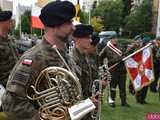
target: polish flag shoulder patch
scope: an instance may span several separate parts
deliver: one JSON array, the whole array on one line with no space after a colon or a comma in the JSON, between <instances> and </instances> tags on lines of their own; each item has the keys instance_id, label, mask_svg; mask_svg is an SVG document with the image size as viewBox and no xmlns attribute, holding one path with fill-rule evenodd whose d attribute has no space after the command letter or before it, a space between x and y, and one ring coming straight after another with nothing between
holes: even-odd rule
<instances>
[{"instance_id":1,"label":"polish flag shoulder patch","mask_svg":"<svg viewBox=\"0 0 160 120\"><path fill-rule=\"evenodd\" d=\"M32 60L28 59L24 59L22 62L23 65L31 65L32 64Z\"/></svg>"}]
</instances>

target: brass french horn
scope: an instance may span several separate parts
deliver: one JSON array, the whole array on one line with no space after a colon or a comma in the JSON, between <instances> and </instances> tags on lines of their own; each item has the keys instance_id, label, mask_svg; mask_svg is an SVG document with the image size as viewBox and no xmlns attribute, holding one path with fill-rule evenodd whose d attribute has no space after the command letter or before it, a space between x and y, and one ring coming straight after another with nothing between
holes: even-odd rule
<instances>
[{"instance_id":1,"label":"brass french horn","mask_svg":"<svg viewBox=\"0 0 160 120\"><path fill-rule=\"evenodd\" d=\"M35 82L35 84L30 86L30 87L32 90L33 91L28 93L28 98L31 100L37 101L37 102L39 106L39 111L41 120L69 120L70 118L69 114L68 113L68 109L66 108L70 107L75 104L79 101L81 100L81 87L78 78L74 76L71 72L63 68L57 67L49 67L41 71L41 72Z\"/></svg>"}]
</instances>

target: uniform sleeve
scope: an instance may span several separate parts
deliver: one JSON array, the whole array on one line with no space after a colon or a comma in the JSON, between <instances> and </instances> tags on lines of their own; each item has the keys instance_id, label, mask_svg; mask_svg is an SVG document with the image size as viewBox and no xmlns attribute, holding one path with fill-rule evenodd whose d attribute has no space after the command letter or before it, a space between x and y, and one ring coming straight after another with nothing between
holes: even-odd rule
<instances>
[{"instance_id":1,"label":"uniform sleeve","mask_svg":"<svg viewBox=\"0 0 160 120\"><path fill-rule=\"evenodd\" d=\"M8 84L7 83L7 88L9 91L14 93L18 95L19 96L26 96L26 91L31 81L32 77L31 73L32 73L33 70L32 65L32 61L33 63L32 59L28 58L24 58L22 59L17 63L9 77Z\"/></svg>"},{"instance_id":2,"label":"uniform sleeve","mask_svg":"<svg viewBox=\"0 0 160 120\"><path fill-rule=\"evenodd\" d=\"M29 102L29 100L23 97L20 97L12 93L8 92L6 93L5 93L2 99L2 103L3 111L9 114L10 116L11 117L15 119L13 120L30 120L34 117L32 116L35 116L38 111L35 108L32 103Z\"/></svg>"},{"instance_id":3,"label":"uniform sleeve","mask_svg":"<svg viewBox=\"0 0 160 120\"><path fill-rule=\"evenodd\" d=\"M99 61L100 59L100 65L101 65L105 64L103 63L105 58L109 59L108 60L108 62L109 66L121 61L122 59L122 57L117 55L118 54L116 54L112 52L110 52L112 51L106 48L108 47L105 47L100 54Z\"/></svg>"},{"instance_id":4,"label":"uniform sleeve","mask_svg":"<svg viewBox=\"0 0 160 120\"><path fill-rule=\"evenodd\" d=\"M0 81L2 81L2 83L5 87L8 79L8 75L9 76L11 70L12 70L15 64L15 59L14 59L12 54L8 46L6 45L8 44L4 44L2 45L1 43L0 48L0 68L1 66L0 71Z\"/></svg>"},{"instance_id":5,"label":"uniform sleeve","mask_svg":"<svg viewBox=\"0 0 160 120\"><path fill-rule=\"evenodd\" d=\"M27 119L32 119L32 118L35 114L36 110L37 111L34 104L27 98L27 90L29 86L32 79L32 75L31 74L33 69L32 66L33 62L32 59L28 58L22 58L16 65L13 70L9 78L7 85L7 92L5 97L4 98L3 105L3 109L7 112L12 112L9 114L11 114L17 118L14 119L22 119L20 120Z\"/></svg>"}]
</instances>

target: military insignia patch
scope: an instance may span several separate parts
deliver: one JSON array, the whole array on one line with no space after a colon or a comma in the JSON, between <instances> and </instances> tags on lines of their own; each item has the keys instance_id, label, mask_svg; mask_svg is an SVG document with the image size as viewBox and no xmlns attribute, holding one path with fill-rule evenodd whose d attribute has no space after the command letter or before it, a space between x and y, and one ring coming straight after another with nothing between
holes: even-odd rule
<instances>
[{"instance_id":1,"label":"military insignia patch","mask_svg":"<svg viewBox=\"0 0 160 120\"><path fill-rule=\"evenodd\" d=\"M23 65L31 65L32 64L32 60L28 59L24 59L22 62Z\"/></svg>"}]
</instances>

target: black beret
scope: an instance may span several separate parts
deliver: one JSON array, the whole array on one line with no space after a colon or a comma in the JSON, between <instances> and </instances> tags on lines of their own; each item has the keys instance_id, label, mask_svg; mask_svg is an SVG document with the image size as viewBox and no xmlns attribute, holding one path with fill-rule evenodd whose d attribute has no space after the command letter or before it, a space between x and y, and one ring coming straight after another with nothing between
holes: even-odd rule
<instances>
[{"instance_id":1,"label":"black beret","mask_svg":"<svg viewBox=\"0 0 160 120\"><path fill-rule=\"evenodd\" d=\"M75 26L76 29L73 34L74 37L78 37L81 38L86 37L90 35L92 35L93 31L93 27L91 25L79 24Z\"/></svg>"},{"instance_id":2,"label":"black beret","mask_svg":"<svg viewBox=\"0 0 160 120\"><path fill-rule=\"evenodd\" d=\"M51 2L47 4L47 5L42 8L41 13L39 17L43 24L46 26L52 27L63 24L63 23L71 20L75 15L76 11L74 6L71 2L67 1L53 1L55 2Z\"/></svg>"},{"instance_id":3,"label":"black beret","mask_svg":"<svg viewBox=\"0 0 160 120\"><path fill-rule=\"evenodd\" d=\"M4 21L9 20L12 16L12 12L10 11L0 11L0 21Z\"/></svg>"},{"instance_id":4,"label":"black beret","mask_svg":"<svg viewBox=\"0 0 160 120\"><path fill-rule=\"evenodd\" d=\"M91 44L92 45L96 46L99 42L100 41L100 37L98 35L94 34L91 36L91 41L92 39Z\"/></svg>"}]
</instances>

